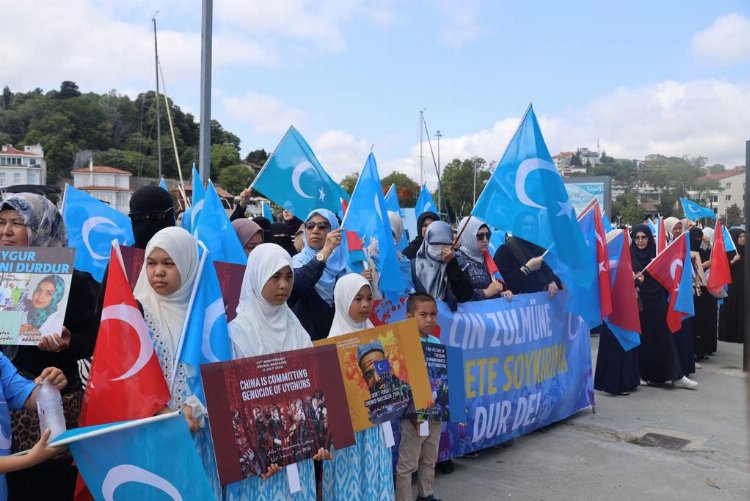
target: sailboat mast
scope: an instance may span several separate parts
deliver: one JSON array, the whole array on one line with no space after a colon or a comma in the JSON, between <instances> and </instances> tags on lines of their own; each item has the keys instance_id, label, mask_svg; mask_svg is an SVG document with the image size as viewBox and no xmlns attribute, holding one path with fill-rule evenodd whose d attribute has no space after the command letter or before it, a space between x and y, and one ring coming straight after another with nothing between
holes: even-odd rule
<instances>
[{"instance_id":1,"label":"sailboat mast","mask_svg":"<svg viewBox=\"0 0 750 501\"><path fill-rule=\"evenodd\" d=\"M157 151L158 173L158 178L162 179L162 162L160 119L159 94L160 96L159 87L159 64L158 57L157 34L156 21L155 16L160 11L156 11L152 17L154 32L155 58L156 93L155 99L156 105L156 115L157 137Z\"/></svg>"}]
</instances>

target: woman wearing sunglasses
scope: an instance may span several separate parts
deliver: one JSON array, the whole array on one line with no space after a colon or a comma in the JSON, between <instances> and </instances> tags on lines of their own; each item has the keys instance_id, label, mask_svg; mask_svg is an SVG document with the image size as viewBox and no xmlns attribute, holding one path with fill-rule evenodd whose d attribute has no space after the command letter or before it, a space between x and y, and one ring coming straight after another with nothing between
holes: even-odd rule
<instances>
[{"instance_id":1,"label":"woman wearing sunglasses","mask_svg":"<svg viewBox=\"0 0 750 501\"><path fill-rule=\"evenodd\" d=\"M336 280L347 273L346 257L343 250L340 246L343 234L335 215L327 209L315 209L305 219L303 239L304 245L300 253L293 256L294 286L288 304L312 339L317 340L327 337L333 321L334 312L333 305L333 292Z\"/></svg>"},{"instance_id":2,"label":"woman wearing sunglasses","mask_svg":"<svg viewBox=\"0 0 750 501\"><path fill-rule=\"evenodd\" d=\"M491 232L488 226L481 220L475 217L466 217L457 225L460 236L460 247L456 252L456 258L461 270L471 283L473 290L472 300L477 301L503 296L509 301L512 297L512 293L507 287L497 272L495 277L488 269L487 262L492 262L492 258L489 254L489 243L491 236Z\"/></svg>"}]
</instances>

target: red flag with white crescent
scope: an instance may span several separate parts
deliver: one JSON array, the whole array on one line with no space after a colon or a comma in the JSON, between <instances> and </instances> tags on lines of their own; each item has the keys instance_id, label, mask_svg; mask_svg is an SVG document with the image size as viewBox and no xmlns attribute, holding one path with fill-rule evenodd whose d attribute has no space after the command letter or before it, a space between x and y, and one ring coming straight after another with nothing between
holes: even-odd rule
<instances>
[{"instance_id":1,"label":"red flag with white crescent","mask_svg":"<svg viewBox=\"0 0 750 501\"><path fill-rule=\"evenodd\" d=\"M689 315L675 310L675 306L682 274L686 268L688 273L692 273L691 263L684 263L686 252L686 239L687 231L676 239L662 252L658 254L654 259L643 271L646 271L669 292L669 302L667 316L667 323L672 333L676 332L680 330L683 319Z\"/></svg>"},{"instance_id":2,"label":"red flag with white crescent","mask_svg":"<svg viewBox=\"0 0 750 501\"><path fill-rule=\"evenodd\" d=\"M715 233L714 245L712 249L710 258L711 264L708 278L707 289L714 294L719 294L725 285L732 284L731 271L724 241L724 235L722 225L719 219L716 224Z\"/></svg>"}]
</instances>

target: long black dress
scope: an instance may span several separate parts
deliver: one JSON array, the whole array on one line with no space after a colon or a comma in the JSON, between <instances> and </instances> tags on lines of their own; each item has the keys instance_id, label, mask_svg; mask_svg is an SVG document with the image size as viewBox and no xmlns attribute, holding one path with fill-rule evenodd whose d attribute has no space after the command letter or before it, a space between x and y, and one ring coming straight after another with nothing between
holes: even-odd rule
<instances>
[{"instance_id":1,"label":"long black dress","mask_svg":"<svg viewBox=\"0 0 750 501\"><path fill-rule=\"evenodd\" d=\"M693 321L693 341L695 354L697 360L703 360L707 355L716 352L717 305L717 299L710 294L705 286L700 286L700 294L694 297L695 314ZM710 251L701 248L699 251L701 259L704 262L710 259Z\"/></svg>"},{"instance_id":2,"label":"long black dress","mask_svg":"<svg viewBox=\"0 0 750 501\"><path fill-rule=\"evenodd\" d=\"M745 246L738 244L740 235L746 233L742 229L731 229L730 233L737 249L737 254L741 259L730 265L732 281L728 288L728 295L724 300L721 310L719 322L719 339L727 342L742 343L744 339L744 297L745 293L744 286L744 272ZM730 252L730 263L735 254Z\"/></svg>"},{"instance_id":3,"label":"long black dress","mask_svg":"<svg viewBox=\"0 0 750 501\"><path fill-rule=\"evenodd\" d=\"M639 366L641 379L656 384L672 381L680 380L684 375L682 371L673 334L669 330L666 320L667 312L667 291L649 275L646 273L644 282L638 286L638 292L643 306L640 313L641 329L641 343L639 351ZM647 225L638 225L632 229L632 234L643 233L648 237L648 246L643 250L639 250L636 246L634 241L631 245L631 259L634 273L642 271L645 267L656 255L656 248L652 233Z\"/></svg>"},{"instance_id":4,"label":"long black dress","mask_svg":"<svg viewBox=\"0 0 750 501\"><path fill-rule=\"evenodd\" d=\"M625 351L622 346L608 327L604 322L599 328L599 343L594 381L594 389L613 394L621 394L636 390L640 384L639 363L639 346Z\"/></svg>"}]
</instances>

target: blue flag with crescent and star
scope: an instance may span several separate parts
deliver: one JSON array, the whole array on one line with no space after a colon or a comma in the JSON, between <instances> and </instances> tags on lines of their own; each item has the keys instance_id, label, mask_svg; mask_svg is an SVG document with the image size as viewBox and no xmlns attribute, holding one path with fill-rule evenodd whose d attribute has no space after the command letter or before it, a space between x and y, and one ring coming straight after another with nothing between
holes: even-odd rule
<instances>
[{"instance_id":1,"label":"blue flag with crescent and star","mask_svg":"<svg viewBox=\"0 0 750 501\"><path fill-rule=\"evenodd\" d=\"M389 212L394 212L399 215L402 221L402 228L405 228L404 217L403 212L399 205L396 183L392 184L384 197L386 207ZM406 231L402 231L400 239L396 247L400 251L404 249L408 244L408 240L406 236Z\"/></svg>"},{"instance_id":2,"label":"blue flag with crescent and star","mask_svg":"<svg viewBox=\"0 0 750 501\"><path fill-rule=\"evenodd\" d=\"M111 501L115 499L180 499L184 501L199 501L215 498L185 419L178 413L145 419L70 429L56 438L55 442L72 440L68 445L81 475L94 499L98 501Z\"/></svg>"},{"instance_id":3,"label":"blue flag with crescent and star","mask_svg":"<svg viewBox=\"0 0 750 501\"><path fill-rule=\"evenodd\" d=\"M253 182L251 187L278 205L297 215L306 215L318 208L325 208L336 214L341 212L341 199L349 201L349 194L328 175L319 162L309 145L302 136L294 127L290 127L275 150Z\"/></svg>"},{"instance_id":4,"label":"blue flag with crescent and star","mask_svg":"<svg viewBox=\"0 0 750 501\"><path fill-rule=\"evenodd\" d=\"M110 257L110 252L112 240L116 240L122 245L133 245L134 239L130 218L87 193L66 184L62 214L67 228L68 240L68 246L76 249L75 262L74 267L79 270L89 272L97 281L101 282Z\"/></svg>"},{"instance_id":5,"label":"blue flag with crescent and star","mask_svg":"<svg viewBox=\"0 0 750 501\"><path fill-rule=\"evenodd\" d=\"M185 212L182 219L181 226L189 232L193 231L201 214L206 192L195 164L192 165L192 182L191 205Z\"/></svg>"},{"instance_id":6,"label":"blue flag with crescent and star","mask_svg":"<svg viewBox=\"0 0 750 501\"><path fill-rule=\"evenodd\" d=\"M702 206L695 202L681 196L680 200L685 217L692 220L704 218L716 219L716 215L712 209Z\"/></svg>"},{"instance_id":7,"label":"blue flag with crescent and star","mask_svg":"<svg viewBox=\"0 0 750 501\"><path fill-rule=\"evenodd\" d=\"M589 265L589 253L564 184L553 163L532 107L530 105L518 129L509 144L503 156L477 201L472 213L490 225L509 232L518 237L543 247L556 255L571 270L573 279L582 286L590 283L594 270Z\"/></svg>"},{"instance_id":8,"label":"blue flag with crescent and star","mask_svg":"<svg viewBox=\"0 0 750 501\"><path fill-rule=\"evenodd\" d=\"M423 213L428 211L440 214L436 204L429 191L427 187L426 183L424 183L421 188L419 196L415 205L415 217L419 217Z\"/></svg>"},{"instance_id":9,"label":"blue flag with crescent and star","mask_svg":"<svg viewBox=\"0 0 750 501\"><path fill-rule=\"evenodd\" d=\"M192 293L186 316L187 318L177 351L177 363L183 363L193 369L188 371L188 385L193 395L200 399L204 406L206 405L201 378L200 365L210 363L231 360L233 356L232 346L228 331L225 308L218 279L210 251L201 245L201 254L197 278Z\"/></svg>"},{"instance_id":10,"label":"blue flag with crescent and star","mask_svg":"<svg viewBox=\"0 0 750 501\"><path fill-rule=\"evenodd\" d=\"M359 238L364 241L363 248L370 248L373 239L377 239L378 254L376 266L379 273L379 281L377 285L384 294L393 297L403 292L404 286L399 267L389 221L387 215L387 209L383 195L374 155L370 153L352 194L342 225L345 230L356 233Z\"/></svg>"},{"instance_id":11,"label":"blue flag with crescent and star","mask_svg":"<svg viewBox=\"0 0 750 501\"><path fill-rule=\"evenodd\" d=\"M204 198L200 216L192 231L195 238L203 243L211 252L215 260L243 265L247 264L247 257L238 236L231 223L211 181L210 182ZM198 207L194 204L193 208Z\"/></svg>"}]
</instances>

